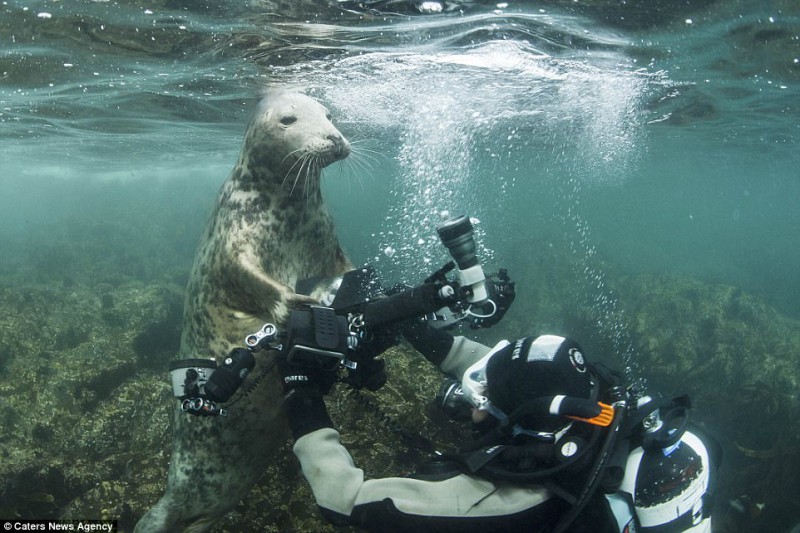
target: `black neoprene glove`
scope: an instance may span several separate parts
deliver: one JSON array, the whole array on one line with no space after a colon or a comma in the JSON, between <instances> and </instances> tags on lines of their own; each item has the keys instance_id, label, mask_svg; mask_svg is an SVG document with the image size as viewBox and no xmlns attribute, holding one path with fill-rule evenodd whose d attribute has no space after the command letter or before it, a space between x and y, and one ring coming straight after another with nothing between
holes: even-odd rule
<instances>
[{"instance_id":1,"label":"black neoprene glove","mask_svg":"<svg viewBox=\"0 0 800 533\"><path fill-rule=\"evenodd\" d=\"M376 358L388 349L398 343L399 333L394 326L384 326L369 331L363 336L359 338L357 349L348 354L348 359L357 363L357 368L348 370L348 375L342 381L356 389L365 388L371 391L377 391L387 382L387 376L385 369L385 360Z\"/></svg>"},{"instance_id":2,"label":"black neoprene glove","mask_svg":"<svg viewBox=\"0 0 800 533\"><path fill-rule=\"evenodd\" d=\"M332 373L314 369L310 370L298 365L291 364L283 360L278 365L285 394L284 403L292 436L296 440L305 435L322 428L333 426L323 399L323 392L327 393L331 388L333 381Z\"/></svg>"},{"instance_id":3,"label":"black neoprene glove","mask_svg":"<svg viewBox=\"0 0 800 533\"><path fill-rule=\"evenodd\" d=\"M489 298L494 304L494 310L491 304L486 304L480 308L474 310L476 315L489 314L491 316L483 317L469 316L470 328L475 329L490 327L498 323L509 309L515 298L515 282L511 281L509 277L506 269L500 269L499 273L486 279L486 287Z\"/></svg>"}]
</instances>

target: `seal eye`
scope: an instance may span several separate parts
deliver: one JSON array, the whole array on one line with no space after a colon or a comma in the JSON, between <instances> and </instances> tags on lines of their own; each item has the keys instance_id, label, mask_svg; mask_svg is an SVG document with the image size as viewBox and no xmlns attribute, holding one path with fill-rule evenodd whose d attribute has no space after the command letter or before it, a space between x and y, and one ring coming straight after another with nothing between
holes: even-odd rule
<instances>
[{"instance_id":1,"label":"seal eye","mask_svg":"<svg viewBox=\"0 0 800 533\"><path fill-rule=\"evenodd\" d=\"M285 116L280 119L280 123L285 126L289 126L297 121L297 117L293 116Z\"/></svg>"}]
</instances>

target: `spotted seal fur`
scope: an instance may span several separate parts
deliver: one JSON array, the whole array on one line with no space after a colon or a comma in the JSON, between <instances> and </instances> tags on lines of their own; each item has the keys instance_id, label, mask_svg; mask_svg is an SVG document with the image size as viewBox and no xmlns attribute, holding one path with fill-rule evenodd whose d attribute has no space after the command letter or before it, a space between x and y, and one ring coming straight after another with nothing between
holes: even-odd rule
<instances>
[{"instance_id":1,"label":"spotted seal fur","mask_svg":"<svg viewBox=\"0 0 800 533\"><path fill-rule=\"evenodd\" d=\"M220 191L215 208L200 243L187 289L181 347L181 358L214 357L219 361L234 347L241 347L244 337L268 322L283 324L291 306L310 300L293 292L296 281L317 277L335 277L352 268L340 247L320 192L320 174L323 167L349 156L350 145L331 122L329 112L319 103L304 94L272 91L262 100L247 130L239 159ZM187 415L176 408L172 453L165 494L135 527L137 532L181 531L204 532L237 504L257 480L271 456L286 440L288 433L282 408L281 387L277 372L263 373L272 353L257 352L255 367L241 387L247 393L230 409L227 417L204 418Z\"/></svg>"}]
</instances>

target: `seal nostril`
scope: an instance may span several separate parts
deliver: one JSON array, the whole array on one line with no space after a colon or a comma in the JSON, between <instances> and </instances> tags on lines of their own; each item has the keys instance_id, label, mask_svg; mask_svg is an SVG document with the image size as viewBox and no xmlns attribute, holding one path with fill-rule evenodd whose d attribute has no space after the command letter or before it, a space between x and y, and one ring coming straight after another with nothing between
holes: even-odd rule
<instances>
[{"instance_id":1,"label":"seal nostril","mask_svg":"<svg viewBox=\"0 0 800 533\"><path fill-rule=\"evenodd\" d=\"M340 135L331 134L327 136L327 139L333 143L333 147L336 152L340 153L344 153L347 148L344 138Z\"/></svg>"}]
</instances>

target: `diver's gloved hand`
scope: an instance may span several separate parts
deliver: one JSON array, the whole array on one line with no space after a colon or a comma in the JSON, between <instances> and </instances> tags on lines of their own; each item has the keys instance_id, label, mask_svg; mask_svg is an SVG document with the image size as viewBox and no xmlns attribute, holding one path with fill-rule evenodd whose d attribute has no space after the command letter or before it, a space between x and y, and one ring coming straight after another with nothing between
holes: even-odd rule
<instances>
[{"instance_id":1,"label":"diver's gloved hand","mask_svg":"<svg viewBox=\"0 0 800 533\"><path fill-rule=\"evenodd\" d=\"M370 328L364 337L359 338L357 348L348 358L357 361L361 361L369 359L373 359L381 354L391 347L397 345L399 341L399 333L396 327L392 326L382 326L375 328Z\"/></svg>"},{"instance_id":2,"label":"diver's gloved hand","mask_svg":"<svg viewBox=\"0 0 800 533\"><path fill-rule=\"evenodd\" d=\"M348 369L348 376L342 381L355 388L366 388L371 391L377 391L387 382L387 376L385 370L385 361L376 358L391 347L398 344L399 333L394 326L385 326L368 331L366 336L359 339L357 349L348 355L349 359L357 364L356 369Z\"/></svg>"},{"instance_id":3,"label":"diver's gloved hand","mask_svg":"<svg viewBox=\"0 0 800 533\"><path fill-rule=\"evenodd\" d=\"M342 380L345 383L356 389L365 388L373 392L378 390L387 382L387 376L385 370L385 361L381 359L368 358L358 362L357 368L348 371L348 376Z\"/></svg>"},{"instance_id":4,"label":"diver's gloved hand","mask_svg":"<svg viewBox=\"0 0 800 533\"><path fill-rule=\"evenodd\" d=\"M481 318L470 315L468 317L471 329L476 329L493 326L499 322L510 307L515 298L515 282L511 281L505 268L500 270L496 277L487 278L486 283L487 292L489 299L495 303L496 309L492 315L485 318ZM491 313L493 308L491 304L487 304L481 309L475 309L477 314L486 314Z\"/></svg>"},{"instance_id":5,"label":"diver's gloved hand","mask_svg":"<svg viewBox=\"0 0 800 533\"><path fill-rule=\"evenodd\" d=\"M334 372L305 368L299 365L289 363L283 358L279 363L278 367L285 395L284 403L290 428L294 439L298 439L304 435L322 428L333 426L322 396L329 391L335 379Z\"/></svg>"},{"instance_id":6,"label":"diver's gloved hand","mask_svg":"<svg viewBox=\"0 0 800 533\"><path fill-rule=\"evenodd\" d=\"M283 357L278 364L278 368L283 386L284 392L287 397L293 390L300 389L314 389L323 395L328 394L337 378L335 371L301 365L287 362Z\"/></svg>"}]
</instances>

